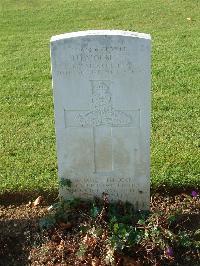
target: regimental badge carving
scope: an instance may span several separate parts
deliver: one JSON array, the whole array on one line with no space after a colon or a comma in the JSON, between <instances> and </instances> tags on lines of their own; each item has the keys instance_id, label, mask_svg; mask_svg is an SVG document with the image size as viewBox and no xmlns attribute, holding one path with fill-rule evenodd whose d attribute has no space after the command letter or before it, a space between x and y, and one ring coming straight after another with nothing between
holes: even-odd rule
<instances>
[{"instance_id":1,"label":"regimental badge carving","mask_svg":"<svg viewBox=\"0 0 200 266\"><path fill-rule=\"evenodd\" d=\"M113 108L112 101L112 95L110 90L109 83L108 81L96 80L92 80L94 81L90 81L92 89L91 90L91 100L90 107L91 105L90 111L82 113L79 113L76 118L82 127L92 127L104 125L105 126L129 126L131 125L133 121L133 117L129 114L124 111L116 110Z\"/></svg>"}]
</instances>

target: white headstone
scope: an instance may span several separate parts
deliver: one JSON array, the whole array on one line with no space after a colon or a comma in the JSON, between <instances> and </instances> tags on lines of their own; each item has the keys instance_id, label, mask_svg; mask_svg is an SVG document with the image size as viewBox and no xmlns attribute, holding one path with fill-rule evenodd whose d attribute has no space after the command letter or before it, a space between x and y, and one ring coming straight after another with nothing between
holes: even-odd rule
<instances>
[{"instance_id":1,"label":"white headstone","mask_svg":"<svg viewBox=\"0 0 200 266\"><path fill-rule=\"evenodd\" d=\"M55 113L58 163L58 170L60 179L69 179L72 183L71 189L60 188L60 194L66 198L72 194L76 197L89 198L96 196L101 197L103 192L108 193L111 200L129 201L134 204L136 209L148 209L150 198L150 72L150 47L151 39L149 34L112 30L96 30L64 34L51 37L51 52Z\"/></svg>"}]
</instances>

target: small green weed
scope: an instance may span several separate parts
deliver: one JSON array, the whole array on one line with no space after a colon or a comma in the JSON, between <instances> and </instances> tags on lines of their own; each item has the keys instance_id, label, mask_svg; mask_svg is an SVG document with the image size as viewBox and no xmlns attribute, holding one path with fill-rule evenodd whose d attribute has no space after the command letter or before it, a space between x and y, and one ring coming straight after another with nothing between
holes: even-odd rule
<instances>
[{"instance_id":1,"label":"small green weed","mask_svg":"<svg viewBox=\"0 0 200 266\"><path fill-rule=\"evenodd\" d=\"M50 214L46 217L42 218L39 223L40 227L43 229L49 229L55 226L61 222L63 223L67 223L72 221L77 215L76 212L77 208L79 208L80 204L80 199L76 198L73 199L63 200L62 200L52 205L52 210Z\"/></svg>"},{"instance_id":2,"label":"small green weed","mask_svg":"<svg viewBox=\"0 0 200 266\"><path fill-rule=\"evenodd\" d=\"M72 184L72 181L70 179L66 179L62 178L59 182L59 184L61 188L64 187L70 189Z\"/></svg>"}]
</instances>

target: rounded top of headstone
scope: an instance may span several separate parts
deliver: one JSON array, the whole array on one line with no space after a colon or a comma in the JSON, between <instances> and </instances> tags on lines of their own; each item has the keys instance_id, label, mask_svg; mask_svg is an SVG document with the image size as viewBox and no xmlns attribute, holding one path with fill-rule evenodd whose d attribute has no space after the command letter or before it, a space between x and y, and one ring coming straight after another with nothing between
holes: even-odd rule
<instances>
[{"instance_id":1,"label":"rounded top of headstone","mask_svg":"<svg viewBox=\"0 0 200 266\"><path fill-rule=\"evenodd\" d=\"M86 30L88 31L83 31L67 33L53 36L51 38L51 42L54 42L60 40L71 38L81 37L92 36L118 36L129 37L146 39L151 40L151 38L150 34L141 33L128 31L118 30Z\"/></svg>"}]
</instances>

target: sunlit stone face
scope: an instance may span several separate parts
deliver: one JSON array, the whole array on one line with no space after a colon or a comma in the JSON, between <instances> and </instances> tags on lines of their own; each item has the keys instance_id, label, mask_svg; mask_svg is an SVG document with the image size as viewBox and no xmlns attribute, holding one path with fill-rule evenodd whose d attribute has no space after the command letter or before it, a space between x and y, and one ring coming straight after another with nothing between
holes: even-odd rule
<instances>
[{"instance_id":1,"label":"sunlit stone face","mask_svg":"<svg viewBox=\"0 0 200 266\"><path fill-rule=\"evenodd\" d=\"M54 36L51 40L51 51L56 131L59 178L72 180L72 189L60 188L60 194L64 197L75 196L83 198L101 197L103 192L108 193L111 200L117 200L128 201L134 204L137 209L149 209L149 157L150 135L150 35L119 31L87 31Z\"/></svg>"}]
</instances>

